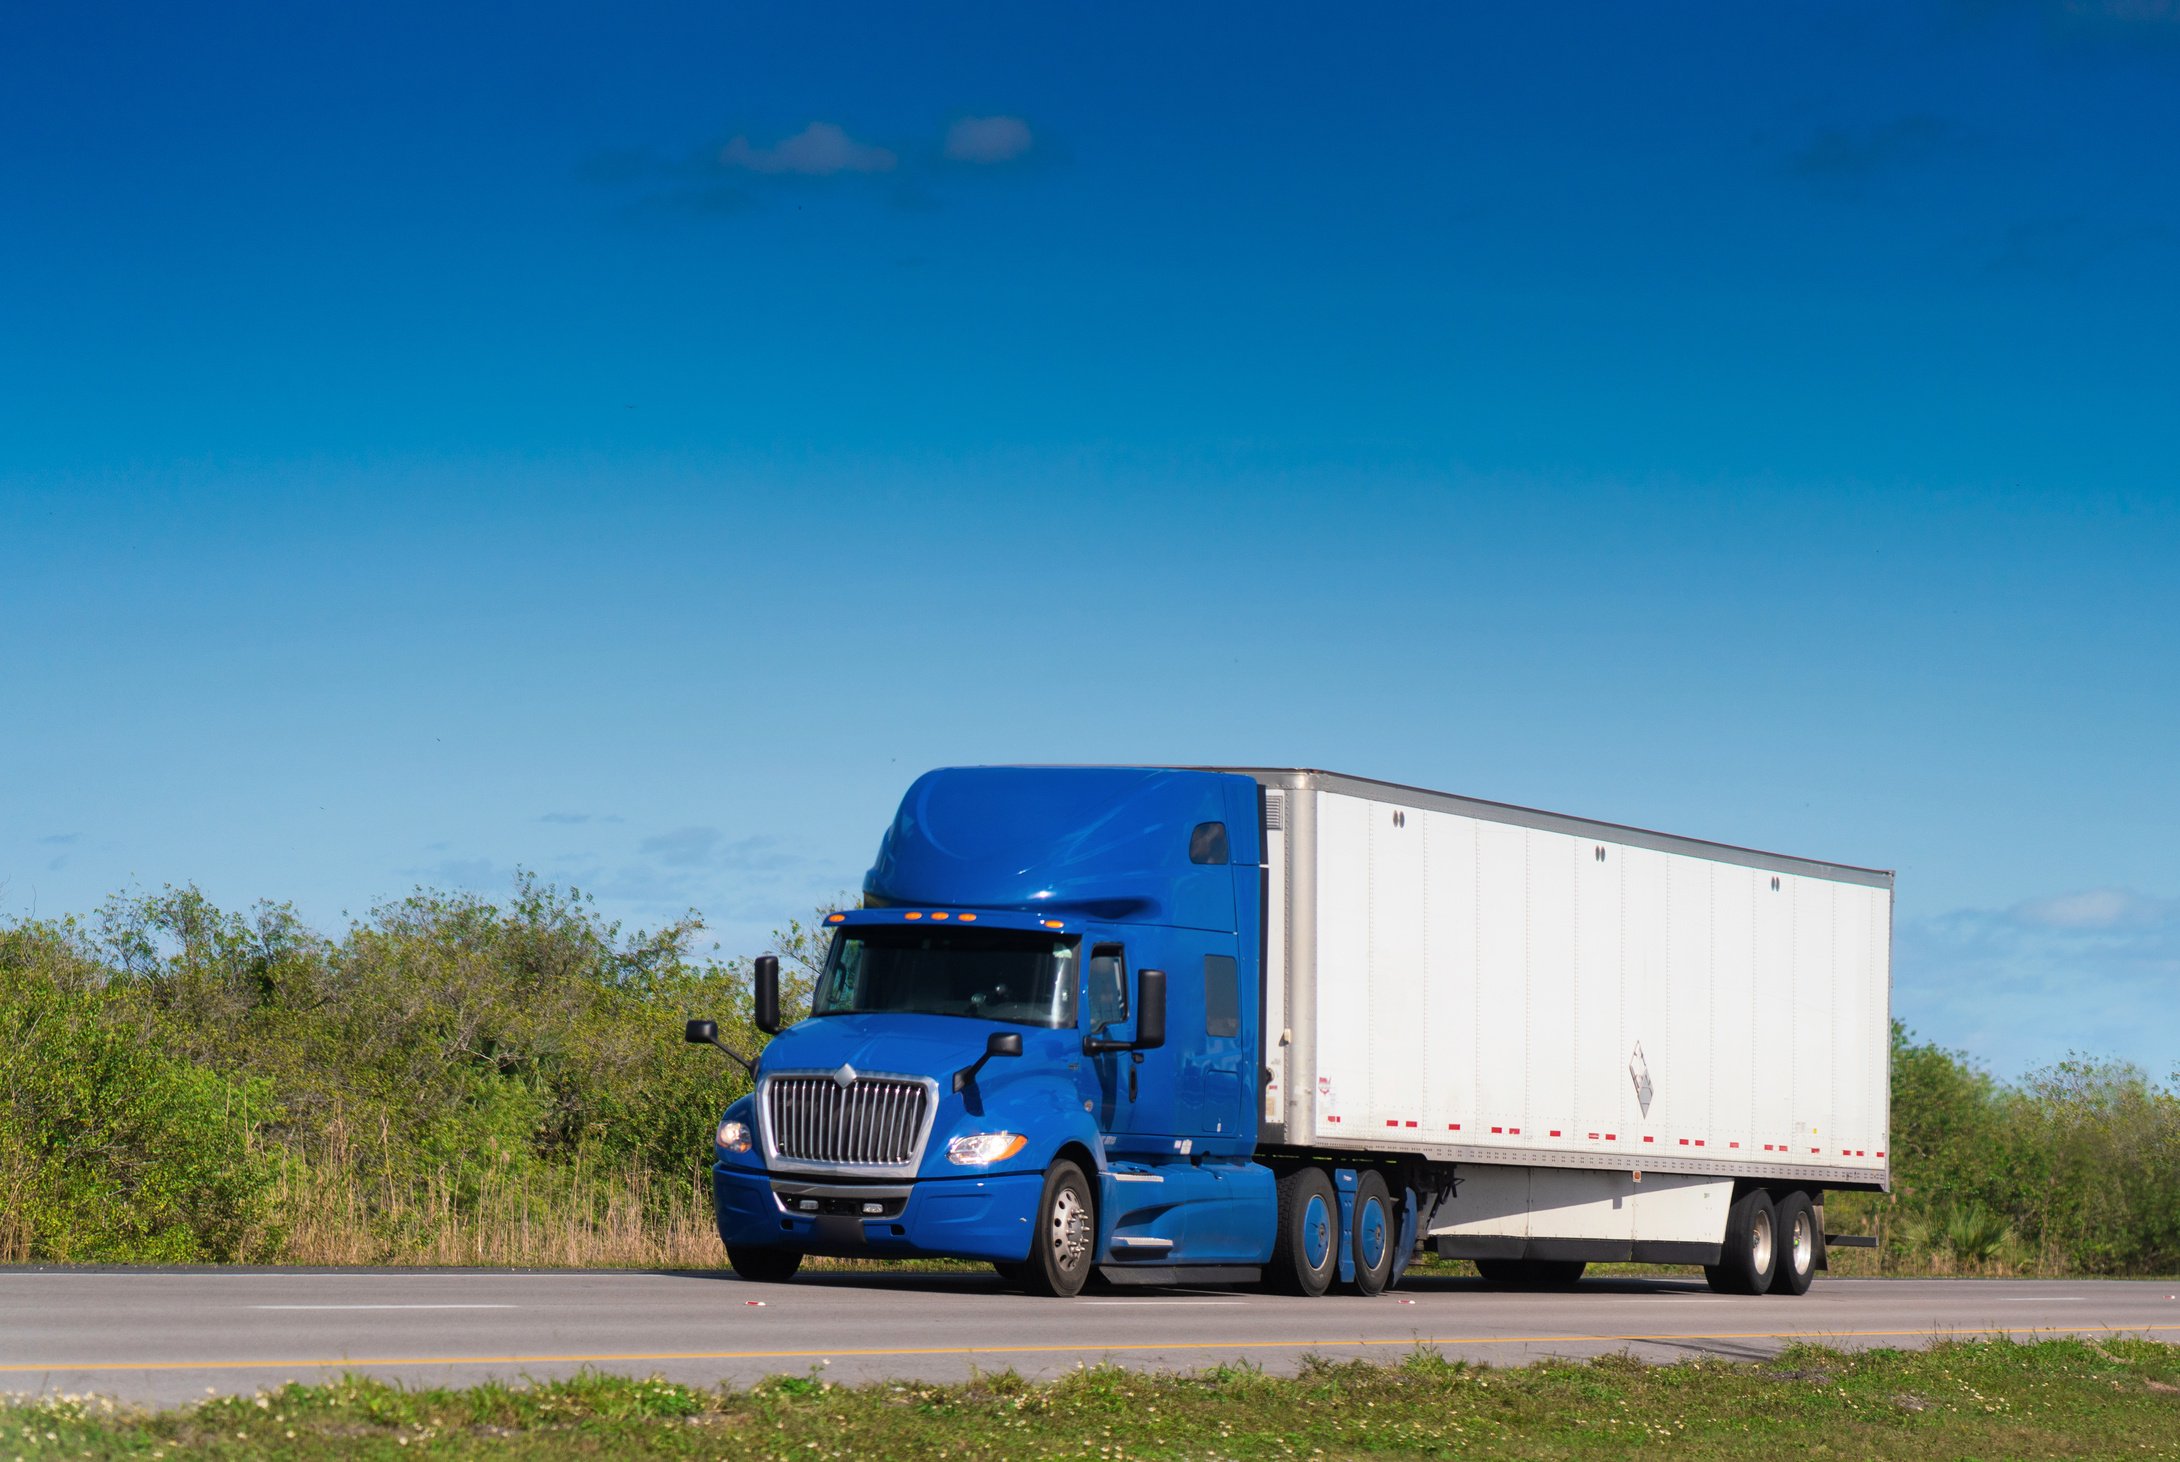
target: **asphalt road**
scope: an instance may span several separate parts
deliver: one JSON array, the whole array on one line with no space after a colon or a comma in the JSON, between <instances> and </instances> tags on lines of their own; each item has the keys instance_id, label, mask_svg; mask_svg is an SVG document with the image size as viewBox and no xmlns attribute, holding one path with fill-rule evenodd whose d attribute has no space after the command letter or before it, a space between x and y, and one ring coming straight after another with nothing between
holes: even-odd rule
<instances>
[{"instance_id":1,"label":"asphalt road","mask_svg":"<svg viewBox=\"0 0 2180 1462\"><path fill-rule=\"evenodd\" d=\"M1564 1294L1503 1293L1473 1280L1414 1278L1388 1295L1304 1300L1249 1291L1163 1290L1046 1300L1010 1291L980 1274L812 1274L785 1285L750 1284L723 1272L0 1269L0 1392L94 1392L149 1405L359 1372L419 1385L566 1375L585 1368L708 1384L819 1370L830 1379L962 1379L974 1369L1046 1376L1096 1361L1187 1370L1236 1359L1284 1372L1307 1356L1396 1358L1419 1344L1490 1364L1623 1351L1650 1359L1763 1356L1798 1338L1846 1346L1917 1346L1946 1335L2124 1334L2180 1341L2180 1285L2170 1282L1820 1280L1807 1297L1728 1298L1687 1279L1593 1279Z\"/></svg>"}]
</instances>

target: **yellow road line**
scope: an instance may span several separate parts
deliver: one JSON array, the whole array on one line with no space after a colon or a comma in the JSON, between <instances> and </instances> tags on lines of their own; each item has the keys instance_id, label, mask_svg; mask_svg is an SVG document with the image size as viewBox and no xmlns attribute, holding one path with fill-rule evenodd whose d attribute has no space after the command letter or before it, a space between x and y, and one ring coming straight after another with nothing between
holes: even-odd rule
<instances>
[{"instance_id":1,"label":"yellow road line","mask_svg":"<svg viewBox=\"0 0 2180 1462\"><path fill-rule=\"evenodd\" d=\"M1928 1338L1942 1336L2025 1335L2057 1338L2087 1332L2134 1334L2180 1330L2180 1324L2086 1324L2071 1326L1987 1328L1951 1327L1904 1329L1820 1330L1695 1333L1656 1332L1583 1335L1436 1337L1181 1342L1104 1345L1058 1344L997 1346L858 1348L398 1357L362 1357L327 1359L16 1363L0 1364L0 1373L354 1368L358 1367L632 1363L638 1362L879 1358L1053 1354L1103 1354L1176 1351L1310 1350L1339 1348L1604 1343L1657 1343L1742 1340L1831 1340L1857 1338Z\"/></svg>"}]
</instances>

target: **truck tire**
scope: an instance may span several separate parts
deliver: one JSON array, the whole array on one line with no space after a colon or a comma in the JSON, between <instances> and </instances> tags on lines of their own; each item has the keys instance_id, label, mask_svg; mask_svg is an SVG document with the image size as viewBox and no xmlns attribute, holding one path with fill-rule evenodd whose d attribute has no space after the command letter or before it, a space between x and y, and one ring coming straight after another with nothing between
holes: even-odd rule
<instances>
[{"instance_id":1,"label":"truck tire","mask_svg":"<svg viewBox=\"0 0 2180 1462\"><path fill-rule=\"evenodd\" d=\"M770 1247L730 1247L727 1252L730 1265L737 1276L744 1280L767 1283L780 1283L790 1280L798 1270L804 1257L800 1251Z\"/></svg>"},{"instance_id":2,"label":"truck tire","mask_svg":"<svg viewBox=\"0 0 2180 1462\"><path fill-rule=\"evenodd\" d=\"M1713 1291L1724 1294L1761 1295L1770 1288L1778 1262L1777 1215L1770 1198L1763 1191L1751 1189L1736 1199L1729 1210L1720 1263L1705 1267L1706 1280Z\"/></svg>"},{"instance_id":3,"label":"truck tire","mask_svg":"<svg viewBox=\"0 0 2180 1462\"><path fill-rule=\"evenodd\" d=\"M1321 1168L1310 1166L1294 1170L1279 1179L1277 1187L1278 1218L1274 1251L1270 1268L1274 1286L1289 1293L1310 1297L1324 1294L1337 1275L1340 1242L1338 1205L1332 1184Z\"/></svg>"},{"instance_id":4,"label":"truck tire","mask_svg":"<svg viewBox=\"0 0 2180 1462\"><path fill-rule=\"evenodd\" d=\"M1382 1293L1390 1283L1398 1240L1398 1221L1393 1212L1386 1183L1378 1172L1368 1169L1359 1175L1353 1206L1349 1241L1354 1263L1354 1291L1370 1297Z\"/></svg>"},{"instance_id":5,"label":"truck tire","mask_svg":"<svg viewBox=\"0 0 2180 1462\"><path fill-rule=\"evenodd\" d=\"M1526 1290L1550 1290L1570 1288L1578 1283L1586 1269L1586 1260L1533 1260L1479 1259L1474 1261L1480 1276L1495 1285Z\"/></svg>"},{"instance_id":6,"label":"truck tire","mask_svg":"<svg viewBox=\"0 0 2180 1462\"><path fill-rule=\"evenodd\" d=\"M1806 1294L1814 1281L1821 1242L1814 1204L1804 1192L1796 1191L1777 1199L1775 1206L1778 1253L1770 1292L1796 1296Z\"/></svg>"},{"instance_id":7,"label":"truck tire","mask_svg":"<svg viewBox=\"0 0 2180 1462\"><path fill-rule=\"evenodd\" d=\"M1055 1297L1072 1297L1080 1293L1091 1274L1095 1255L1096 1227L1090 1187L1079 1165L1061 1158L1046 1173L1023 1282L1031 1292Z\"/></svg>"}]
</instances>

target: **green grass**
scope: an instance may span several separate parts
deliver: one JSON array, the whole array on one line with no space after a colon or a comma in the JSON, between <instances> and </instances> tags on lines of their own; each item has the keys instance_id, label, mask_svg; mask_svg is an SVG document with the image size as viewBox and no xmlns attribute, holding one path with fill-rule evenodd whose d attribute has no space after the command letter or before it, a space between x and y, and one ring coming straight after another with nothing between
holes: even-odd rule
<instances>
[{"instance_id":1,"label":"green grass","mask_svg":"<svg viewBox=\"0 0 2180 1462\"><path fill-rule=\"evenodd\" d=\"M421 1391L358 1378L152 1413L128 1412L97 1400L69 1399L0 1407L0 1458L624 1456L772 1458L1231 1458L1618 1457L1633 1454L1745 1459L1792 1455L1863 1458L2180 1457L2180 1349L2148 1341L1950 1342L1926 1351L1793 1349L1766 1363L1693 1362L1653 1367L1622 1357L1502 1370L1456 1363L1422 1350L1395 1364L1311 1362L1294 1378L1227 1366L1185 1376L1089 1367L1052 1383L1029 1383L1007 1372L952 1386L898 1382L836 1387L813 1374L720 1391L595 1375L546 1384Z\"/></svg>"}]
</instances>

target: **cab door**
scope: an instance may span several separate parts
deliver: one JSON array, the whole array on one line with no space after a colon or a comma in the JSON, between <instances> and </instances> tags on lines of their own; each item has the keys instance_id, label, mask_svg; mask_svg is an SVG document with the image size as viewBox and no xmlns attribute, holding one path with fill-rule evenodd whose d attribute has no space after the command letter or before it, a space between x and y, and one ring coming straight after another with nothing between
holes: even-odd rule
<instances>
[{"instance_id":1,"label":"cab door","mask_svg":"<svg viewBox=\"0 0 2180 1462\"><path fill-rule=\"evenodd\" d=\"M1175 1150L1174 1094L1169 1049L1115 1050L1084 1054L1079 1071L1085 1109L1094 1116L1110 1157L1135 1158L1170 1157ZM1093 929L1085 934L1080 999L1083 1038L1130 1043L1135 1037L1137 978L1146 941L1128 938L1121 930Z\"/></svg>"}]
</instances>

